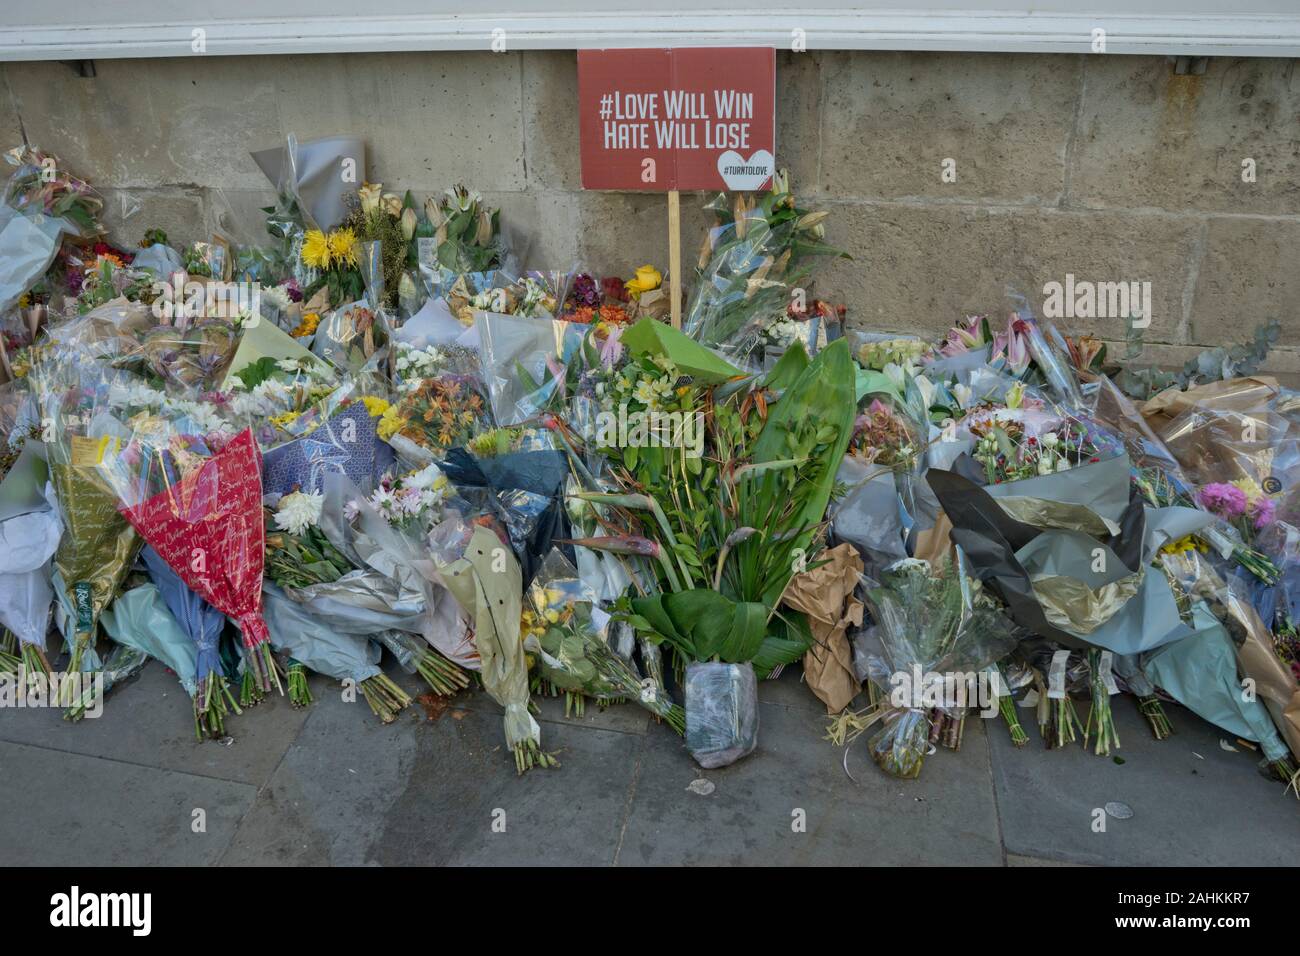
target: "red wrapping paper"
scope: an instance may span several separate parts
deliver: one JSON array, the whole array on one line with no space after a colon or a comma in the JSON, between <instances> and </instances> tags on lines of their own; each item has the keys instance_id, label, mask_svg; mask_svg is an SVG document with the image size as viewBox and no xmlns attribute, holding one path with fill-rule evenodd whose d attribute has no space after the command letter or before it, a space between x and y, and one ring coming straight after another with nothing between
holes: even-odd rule
<instances>
[{"instance_id":1,"label":"red wrapping paper","mask_svg":"<svg viewBox=\"0 0 1300 956\"><path fill-rule=\"evenodd\" d=\"M265 538L262 504L261 454L250 429L246 429L181 482L136 506L121 509L126 518L189 587L215 607L235 620L247 648L255 648L270 639L262 613L262 590Z\"/></svg>"}]
</instances>

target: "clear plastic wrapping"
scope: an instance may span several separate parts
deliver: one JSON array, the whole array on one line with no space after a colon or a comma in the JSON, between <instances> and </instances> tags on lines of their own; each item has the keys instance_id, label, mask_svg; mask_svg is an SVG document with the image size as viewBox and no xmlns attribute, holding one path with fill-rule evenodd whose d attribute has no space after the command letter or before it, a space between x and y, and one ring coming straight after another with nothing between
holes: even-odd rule
<instances>
[{"instance_id":1,"label":"clear plastic wrapping","mask_svg":"<svg viewBox=\"0 0 1300 956\"><path fill-rule=\"evenodd\" d=\"M754 751L757 745L759 720L756 677L751 663L733 664L717 662L697 662L687 664L685 686L686 742L688 751L702 768L711 769L729 765Z\"/></svg>"},{"instance_id":2,"label":"clear plastic wrapping","mask_svg":"<svg viewBox=\"0 0 1300 956\"><path fill-rule=\"evenodd\" d=\"M558 689L605 701L628 699L639 704L680 731L684 728L682 712L653 680L643 680L611 644L611 619L595 605L595 594L578 578L576 570L558 550L551 550L529 586L522 618L525 646L540 657L540 675Z\"/></svg>"},{"instance_id":3,"label":"clear plastic wrapping","mask_svg":"<svg viewBox=\"0 0 1300 956\"><path fill-rule=\"evenodd\" d=\"M946 563L937 568L917 559L906 559L884 569L879 586L869 587L865 595L875 626L868 644L869 675L890 701L882 726L868 742L872 757L881 768L895 777L914 778L920 774L925 756L931 751L929 709L956 715L965 704L948 696L945 675L976 673L1005 656L1017 643L1011 625L987 596L980 593L959 567ZM933 698L938 708L929 706Z\"/></svg>"}]
</instances>

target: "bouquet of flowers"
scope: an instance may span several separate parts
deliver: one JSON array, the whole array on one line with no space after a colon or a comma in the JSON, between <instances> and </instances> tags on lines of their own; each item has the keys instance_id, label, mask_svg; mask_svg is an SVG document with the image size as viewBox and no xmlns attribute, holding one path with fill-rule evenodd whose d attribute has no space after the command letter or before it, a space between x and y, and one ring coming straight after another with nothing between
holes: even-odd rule
<instances>
[{"instance_id":1,"label":"bouquet of flowers","mask_svg":"<svg viewBox=\"0 0 1300 956\"><path fill-rule=\"evenodd\" d=\"M699 281L683 320L683 331L708 347L724 347L744 357L755 348L767 327L785 318L793 289L806 285L818 257L847 255L824 242L826 211L809 212L797 207L784 170L776 175L772 190L759 196L718 196L710 206L718 218L718 226L710 230L702 247L697 268Z\"/></svg>"},{"instance_id":2,"label":"bouquet of flowers","mask_svg":"<svg viewBox=\"0 0 1300 956\"><path fill-rule=\"evenodd\" d=\"M874 397L866 409L856 418L848 452L868 463L883 465L891 469L911 470L917 464L922 449L913 423L894 409L890 403Z\"/></svg>"},{"instance_id":3,"label":"bouquet of flowers","mask_svg":"<svg viewBox=\"0 0 1300 956\"><path fill-rule=\"evenodd\" d=\"M343 303L360 299L364 290L359 264L356 233L352 228L342 227L327 233L319 229L308 229L302 239L300 253L301 263L309 269L312 278L303 290L304 299L310 301L319 290L326 290L330 307L337 307Z\"/></svg>"},{"instance_id":4,"label":"bouquet of flowers","mask_svg":"<svg viewBox=\"0 0 1300 956\"><path fill-rule=\"evenodd\" d=\"M219 448L210 444L201 436L188 432L185 423L156 419L139 424L128 442L107 449L99 464L102 476L116 489L122 514L188 586L211 605L234 619L241 632L251 681L263 693L282 688L263 615L261 597L265 552L260 453L251 429L244 430Z\"/></svg>"},{"instance_id":5,"label":"bouquet of flowers","mask_svg":"<svg viewBox=\"0 0 1300 956\"><path fill-rule=\"evenodd\" d=\"M55 259L65 235L89 239L103 232L99 219L103 202L85 182L71 175L55 156L27 144L5 153L5 161L15 168L6 185L0 208L0 313L7 312L41 277Z\"/></svg>"},{"instance_id":6,"label":"bouquet of flowers","mask_svg":"<svg viewBox=\"0 0 1300 956\"><path fill-rule=\"evenodd\" d=\"M225 736L224 721L229 709L239 714L239 709L227 685L219 652L219 643L225 624L225 616L191 589L152 547L145 547L141 554L161 601L193 645L193 672L177 670L178 675L192 673L193 678L181 678L193 699L196 737L201 739L205 733L215 740Z\"/></svg>"},{"instance_id":7,"label":"bouquet of flowers","mask_svg":"<svg viewBox=\"0 0 1300 956\"><path fill-rule=\"evenodd\" d=\"M44 363L34 374L39 384L43 432L46 437L50 479L58 497L65 533L54 556L55 582L67 623L63 629L71 651L70 671L96 670L99 663L93 652L99 615L114 597L130 567L140 544L139 538L118 512L116 497L97 480L98 451L110 425L98 413L105 408L108 385L84 355L71 353Z\"/></svg>"},{"instance_id":8,"label":"bouquet of flowers","mask_svg":"<svg viewBox=\"0 0 1300 956\"><path fill-rule=\"evenodd\" d=\"M935 569L920 559L903 559L886 569L878 586L868 589L866 598L875 622L876 653L869 657L869 677L892 699L881 728L868 743L874 760L889 774L910 779L919 775L927 752L931 728L927 692L934 689L914 686L926 674L978 672L1007 653L1017 643L1007 622L987 595L975 590L960 569L946 563ZM960 705L960 701L944 699L938 708L943 712ZM910 686L911 694L900 694L897 690Z\"/></svg>"},{"instance_id":9,"label":"bouquet of flowers","mask_svg":"<svg viewBox=\"0 0 1300 956\"><path fill-rule=\"evenodd\" d=\"M558 766L557 758L541 749L541 729L530 713L528 666L520 633L522 580L519 565L500 538L488 528L476 527L464 544L462 557L440 566L440 577L473 622L474 639L481 661L481 679L488 694L504 708L504 727L507 746L514 756L517 772L522 773L531 768Z\"/></svg>"},{"instance_id":10,"label":"bouquet of flowers","mask_svg":"<svg viewBox=\"0 0 1300 956\"><path fill-rule=\"evenodd\" d=\"M604 702L633 699L682 734L686 730L684 713L653 680L642 681L630 664L611 647L604 632L611 621L595 604L593 593L578 579L576 571L558 550L552 550L529 586L521 623L525 648L538 657L539 680L553 692L563 692L566 699L566 717L573 710L581 717L584 697Z\"/></svg>"},{"instance_id":11,"label":"bouquet of flowers","mask_svg":"<svg viewBox=\"0 0 1300 956\"><path fill-rule=\"evenodd\" d=\"M441 267L455 274L486 272L502 265L503 251L500 238L500 210L488 207L478 192L461 185L448 189L440 199L429 198L424 205L426 220L434 230L438 262Z\"/></svg>"},{"instance_id":12,"label":"bouquet of flowers","mask_svg":"<svg viewBox=\"0 0 1300 956\"><path fill-rule=\"evenodd\" d=\"M405 393L385 412L378 425L379 435L412 463L422 465L442 457L448 449L462 445L491 425L489 405L479 380L474 375L451 372L419 380L419 385Z\"/></svg>"}]
</instances>

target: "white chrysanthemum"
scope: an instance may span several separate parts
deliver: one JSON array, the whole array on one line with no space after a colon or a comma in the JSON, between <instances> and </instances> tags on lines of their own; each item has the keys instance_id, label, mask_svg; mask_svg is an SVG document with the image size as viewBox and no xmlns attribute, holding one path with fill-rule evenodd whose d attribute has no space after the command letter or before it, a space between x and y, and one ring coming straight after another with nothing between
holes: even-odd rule
<instances>
[{"instance_id":1,"label":"white chrysanthemum","mask_svg":"<svg viewBox=\"0 0 1300 956\"><path fill-rule=\"evenodd\" d=\"M287 310L292 301L286 288L282 286L264 286L259 289L262 300L282 311Z\"/></svg>"},{"instance_id":2,"label":"white chrysanthemum","mask_svg":"<svg viewBox=\"0 0 1300 956\"><path fill-rule=\"evenodd\" d=\"M274 517L277 528L295 534L301 534L319 521L323 506L323 493L311 493L295 492L281 497Z\"/></svg>"},{"instance_id":3,"label":"white chrysanthemum","mask_svg":"<svg viewBox=\"0 0 1300 956\"><path fill-rule=\"evenodd\" d=\"M402 484L406 487L424 490L433 488L442 474L436 465L431 463L425 467L406 476L402 480Z\"/></svg>"}]
</instances>

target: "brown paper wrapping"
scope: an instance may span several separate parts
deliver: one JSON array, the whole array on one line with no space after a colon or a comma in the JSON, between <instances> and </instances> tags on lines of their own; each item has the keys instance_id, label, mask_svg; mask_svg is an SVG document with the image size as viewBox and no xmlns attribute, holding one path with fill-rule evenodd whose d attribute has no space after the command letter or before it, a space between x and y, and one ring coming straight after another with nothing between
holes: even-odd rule
<instances>
[{"instance_id":1,"label":"brown paper wrapping","mask_svg":"<svg viewBox=\"0 0 1300 956\"><path fill-rule=\"evenodd\" d=\"M1289 430L1289 423L1282 417L1270 411L1268 406L1278 393L1277 381L1265 375L1210 383L1181 392L1171 389L1157 395L1142 407L1142 414L1155 430L1193 483L1230 482L1247 476L1261 481L1270 474L1277 443ZM1246 441L1245 426L1248 417L1252 423L1251 441Z\"/></svg>"},{"instance_id":2,"label":"brown paper wrapping","mask_svg":"<svg viewBox=\"0 0 1300 956\"><path fill-rule=\"evenodd\" d=\"M1141 415L1157 432L1180 414L1196 407L1217 411L1221 410L1241 412L1262 406L1278 393L1279 385L1276 379L1268 376L1249 376L1198 385L1183 391L1175 387L1162 391L1141 406Z\"/></svg>"},{"instance_id":3,"label":"brown paper wrapping","mask_svg":"<svg viewBox=\"0 0 1300 956\"><path fill-rule=\"evenodd\" d=\"M848 627L862 625L864 605L853 594L865 567L854 546L846 543L824 552L818 560L825 562L792 578L782 599L785 605L806 615L814 643L805 655L803 663L806 683L832 714L840 712L858 695L860 685L853 668L852 653L847 634Z\"/></svg>"},{"instance_id":4,"label":"brown paper wrapping","mask_svg":"<svg viewBox=\"0 0 1300 956\"><path fill-rule=\"evenodd\" d=\"M947 558L953 557L953 546L950 536L953 525L946 513L940 510L934 524L931 528L918 532L913 556L927 561L933 566L938 566Z\"/></svg>"},{"instance_id":5,"label":"brown paper wrapping","mask_svg":"<svg viewBox=\"0 0 1300 956\"><path fill-rule=\"evenodd\" d=\"M1236 646L1238 662L1244 676L1254 681L1257 699L1262 701L1294 756L1300 760L1300 686L1286 666L1279 660L1274 651L1270 633L1254 609L1234 595L1228 594L1225 601L1228 613L1237 623L1244 634L1244 640Z\"/></svg>"}]
</instances>

